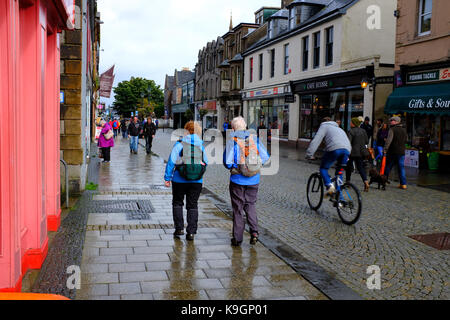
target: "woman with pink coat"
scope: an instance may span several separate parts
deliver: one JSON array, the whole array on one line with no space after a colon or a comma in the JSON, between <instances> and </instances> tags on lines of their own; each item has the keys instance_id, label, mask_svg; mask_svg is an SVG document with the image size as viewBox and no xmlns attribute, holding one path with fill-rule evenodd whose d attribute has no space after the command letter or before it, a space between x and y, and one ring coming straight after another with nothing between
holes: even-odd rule
<instances>
[{"instance_id":1,"label":"woman with pink coat","mask_svg":"<svg viewBox=\"0 0 450 320\"><path fill-rule=\"evenodd\" d=\"M106 136L109 131L112 131L112 128L110 124L103 120L101 122L102 130L100 134L100 135L98 143L98 147L102 149L102 153L104 161L103 162L105 163L109 163L111 159L110 158L110 152L112 147L114 147L114 139L113 137L108 140L105 136Z\"/></svg>"}]
</instances>

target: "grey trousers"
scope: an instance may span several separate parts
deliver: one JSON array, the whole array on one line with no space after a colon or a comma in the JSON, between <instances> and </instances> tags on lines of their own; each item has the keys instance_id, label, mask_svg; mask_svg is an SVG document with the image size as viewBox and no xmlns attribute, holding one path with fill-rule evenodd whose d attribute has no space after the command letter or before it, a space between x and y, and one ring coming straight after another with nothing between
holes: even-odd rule
<instances>
[{"instance_id":1,"label":"grey trousers","mask_svg":"<svg viewBox=\"0 0 450 320\"><path fill-rule=\"evenodd\" d=\"M239 242L243 242L243 234L245 230L245 224L243 212L245 212L251 235L254 233L258 234L258 221L256 207L259 185L247 186L238 185L230 182L230 194L233 212L233 235L235 240Z\"/></svg>"}]
</instances>

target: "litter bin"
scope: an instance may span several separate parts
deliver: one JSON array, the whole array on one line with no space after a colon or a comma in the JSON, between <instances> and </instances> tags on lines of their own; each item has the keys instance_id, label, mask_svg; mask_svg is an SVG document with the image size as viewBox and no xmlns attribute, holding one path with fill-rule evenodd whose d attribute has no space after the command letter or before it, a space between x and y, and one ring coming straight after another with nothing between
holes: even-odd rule
<instances>
[{"instance_id":1,"label":"litter bin","mask_svg":"<svg viewBox=\"0 0 450 320\"><path fill-rule=\"evenodd\" d=\"M429 170L433 171L437 171L439 168L439 156L440 156L439 152L433 152L428 154L428 162Z\"/></svg>"}]
</instances>

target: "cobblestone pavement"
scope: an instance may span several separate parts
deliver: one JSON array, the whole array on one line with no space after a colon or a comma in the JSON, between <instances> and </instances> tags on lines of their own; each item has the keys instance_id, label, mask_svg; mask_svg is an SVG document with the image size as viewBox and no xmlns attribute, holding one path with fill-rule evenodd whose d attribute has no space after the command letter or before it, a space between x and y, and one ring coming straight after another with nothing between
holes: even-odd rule
<instances>
[{"instance_id":1,"label":"cobblestone pavement","mask_svg":"<svg viewBox=\"0 0 450 320\"><path fill-rule=\"evenodd\" d=\"M287 149L280 148L280 169L277 175L263 177L258 200L258 213L261 226L267 229L282 242L309 260L319 265L366 299L450 299L449 262L449 251L439 251L413 240L407 236L449 232L449 193L412 186L406 191L396 189L397 183L392 183L385 192L373 189L367 194L363 194L363 213L361 219L356 226L349 227L341 223L334 208L326 202L319 213L311 211L306 203L306 185L308 177L319 169L317 165L301 161ZM205 179L205 187L229 203L228 179L229 175L222 165L213 165L208 168ZM152 150L166 160L172 147L169 133L158 131ZM368 266L376 265L381 268L381 290L368 290L367 281L370 276L367 272ZM363 185L358 175L353 177L353 182L363 190Z\"/></svg>"},{"instance_id":2,"label":"cobblestone pavement","mask_svg":"<svg viewBox=\"0 0 450 320\"><path fill-rule=\"evenodd\" d=\"M112 152L112 163L99 165L99 190L83 208L89 212L81 268L81 289L77 291L76 298L80 300L138 300L226 300L285 299L289 300L328 299L321 292L295 272L292 268L261 244L254 246L244 243L241 248L233 248L230 244L232 224L230 218L220 211L205 194L199 200L199 230L194 242L189 242L184 239L173 239L172 200L171 190L162 187L165 167L163 159L156 156L147 156L143 150L137 155L130 155L127 141L119 138ZM246 240L251 237L246 233Z\"/></svg>"}]
</instances>

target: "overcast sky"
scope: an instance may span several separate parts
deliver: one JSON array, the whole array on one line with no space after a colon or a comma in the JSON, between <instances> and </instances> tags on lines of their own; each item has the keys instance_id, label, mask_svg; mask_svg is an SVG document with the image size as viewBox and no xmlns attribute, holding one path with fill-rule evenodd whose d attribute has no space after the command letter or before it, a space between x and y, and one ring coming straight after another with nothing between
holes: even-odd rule
<instances>
[{"instance_id":1,"label":"overcast sky","mask_svg":"<svg viewBox=\"0 0 450 320\"><path fill-rule=\"evenodd\" d=\"M164 89L165 74L173 75L175 69L180 70L184 67L194 68L197 61L198 53L208 42L214 40L223 35L228 31L232 11L234 26L242 22L254 23L254 12L264 6L278 7L282 4L280 0L164 0L98 0L98 10L101 14L101 19L104 23L101 27L101 47L104 51L100 52L100 73L104 72L115 64L116 81L114 87L121 81L128 80L133 76L142 77L153 80ZM110 104L115 100L102 98L102 102Z\"/></svg>"}]
</instances>

